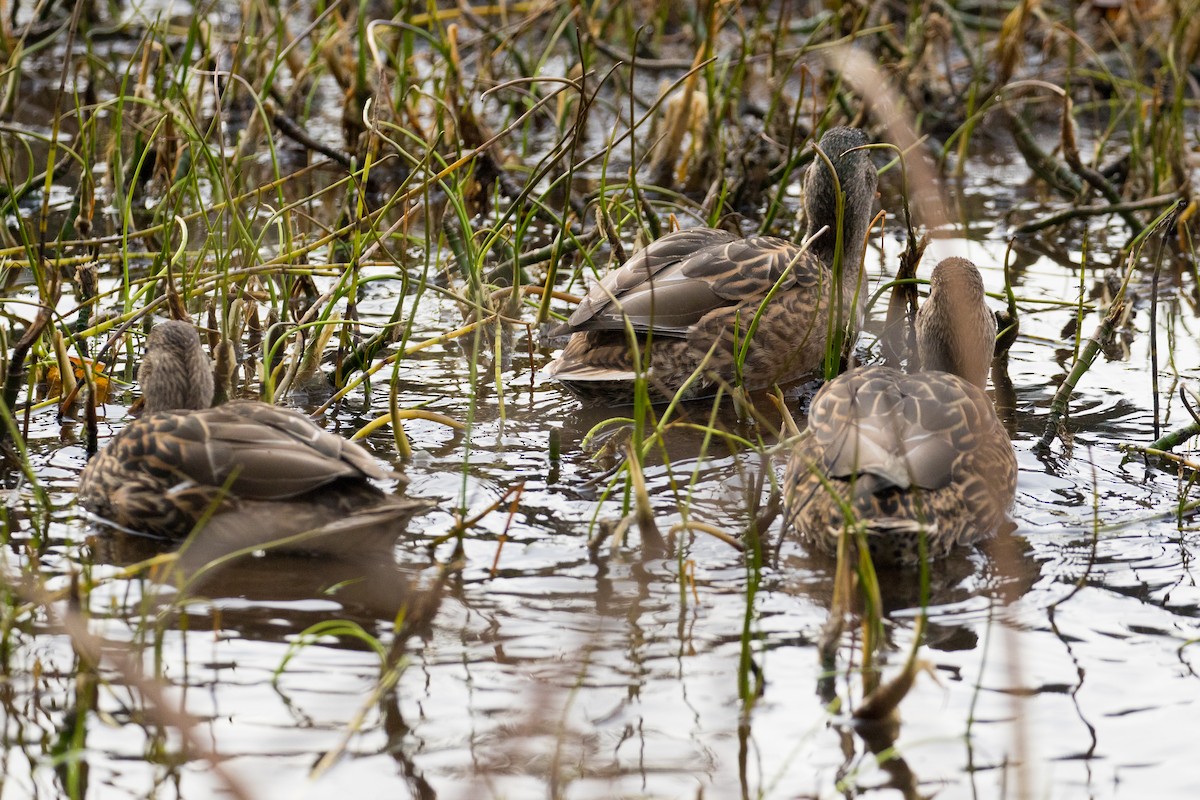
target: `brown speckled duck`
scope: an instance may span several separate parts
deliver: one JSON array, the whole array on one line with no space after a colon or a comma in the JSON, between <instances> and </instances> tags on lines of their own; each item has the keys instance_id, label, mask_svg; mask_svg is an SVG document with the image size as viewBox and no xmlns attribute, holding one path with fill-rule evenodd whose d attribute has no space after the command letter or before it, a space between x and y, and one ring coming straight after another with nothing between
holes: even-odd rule
<instances>
[{"instance_id":1,"label":"brown speckled duck","mask_svg":"<svg viewBox=\"0 0 1200 800\"><path fill-rule=\"evenodd\" d=\"M795 447L784 478L785 517L809 547L833 554L840 536L853 529L848 516L864 525L872 559L878 564L918 564L921 531L931 558L945 557L956 545L970 544L993 534L1004 524L1015 493L1017 464L1011 443L984 389L995 343L997 321L985 303L983 282L975 265L963 258L946 258L933 271L929 298L917 313L916 330L923 370L910 375L881 365L851 370L824 386L813 401L808 420L809 435Z\"/></svg>"},{"instance_id":2,"label":"brown speckled duck","mask_svg":"<svg viewBox=\"0 0 1200 800\"><path fill-rule=\"evenodd\" d=\"M238 401L209 409L213 393L212 367L193 328L184 322L170 321L157 324L149 334L139 376L145 404L144 416L131 422L85 467L80 479L79 502L95 514L124 528L179 540L200 528L196 541L214 554L273 545L280 550L348 556L390 549L412 515L428 507L427 501L391 496L370 482L401 477L382 468L364 448L323 430L297 412L256 401Z\"/></svg>"},{"instance_id":3,"label":"brown speckled duck","mask_svg":"<svg viewBox=\"0 0 1200 800\"><path fill-rule=\"evenodd\" d=\"M832 299L840 300L842 318L855 327L866 291L861 265L877 182L876 171L866 151L856 150L869 142L860 129L833 128L822 137L819 146L836 169L837 183L825 160L817 156L807 170L803 184L808 238L825 228L806 251L793 241L758 235L743 238L719 229L695 228L674 232L650 244L594 286L556 334L573 334L559 357L547 369L551 375L579 394L630 400L634 379L643 372L655 399L672 397L699 368L699 378L689 385L685 398L713 394L719 383L736 380L735 355L769 291L781 284L759 319L741 369L742 384L753 390L816 375L823 363ZM842 285L834 287L834 258L841 242ZM838 186L845 198L839 239ZM637 336L636 354L630 343L630 330Z\"/></svg>"}]
</instances>

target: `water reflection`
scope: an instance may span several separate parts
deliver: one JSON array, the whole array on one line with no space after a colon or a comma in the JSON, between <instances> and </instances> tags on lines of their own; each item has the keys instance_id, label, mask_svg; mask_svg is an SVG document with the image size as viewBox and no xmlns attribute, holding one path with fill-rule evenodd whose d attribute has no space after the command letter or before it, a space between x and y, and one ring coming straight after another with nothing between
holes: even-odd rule
<instances>
[{"instance_id":1,"label":"water reflection","mask_svg":"<svg viewBox=\"0 0 1200 800\"><path fill-rule=\"evenodd\" d=\"M399 388L405 405L428 407L474 423L466 433L418 420L406 426L417 455L406 467L415 492L480 511L517 484L526 486L517 508L490 514L467 533L463 573L448 580L435 616L411 635L394 630L395 613L424 597L439 575L426 546L454 523L444 511L417 521L390 561L358 564L270 555L245 558L195 576L188 587L119 575L118 568L159 555L160 543L97 534L84 546L69 502L83 457L76 430L34 415L35 468L61 507L35 547L15 474L6 475L13 536L6 559L35 559L56 587L86 568L103 582L92 594L93 625L114 652L130 652L166 682L223 764L263 797L334 794L350 786L368 796L763 797L828 796L998 795L1018 761L1052 774L1055 797L1114 797L1113 785L1156 796L1192 796L1194 779L1171 766L1192 758L1190 740L1162 732L1185 729L1197 707L1195 638L1200 637L1193 522L1171 515L1181 497L1196 496L1184 477L1123 460L1117 442L1148 441L1154 431L1144 313L1127 352L1096 365L1075 392L1067 425L1074 439L1040 458L1031 452L1059 376L1050 374L1071 306L1031 307L994 395L1015 441L1021 469L1013 535L939 567L932 576L924 651L941 682L919 675L896 723L869 726L830 708L831 698L850 708L863 696L856 633L841 640L836 671L827 674L816 653L832 599L832 566L782 537L779 557L765 563L757 595L747 600L750 575L741 554L710 536L678 533L668 559L645 558L636 535L623 547L588 548L594 520L623 516L624 479L600 502L627 441L618 430L583 448L588 431L620 411L585 406L531 373L549 353L527 356L519 335L494 389L472 397L472 372L456 345L406 361ZM91 784L137 796L164 784L186 798L223 790L205 757L185 752L133 682L106 666L86 751ZM759 479L779 470L732 440L680 424L647 454L646 481L661 531L689 516L739 533L749 520ZM4 692L8 781L55 790L15 743L57 735L73 702L76 656L62 638L40 629L14 633ZM922 595L910 572L884 573L884 678L894 675L913 643ZM325 635L283 662L303 630L334 620L352 621L389 648L399 639L407 666L393 689L376 694L386 664L363 639ZM770 445L780 425L770 403L755 399L765 419L749 422L731 405L690 404L682 419ZM1077 294L1078 276L1034 254L1017 277L1023 297L1062 300ZM1172 327L1179 382L1199 378L1188 307L1160 308L1163 336ZM748 651L763 685L751 704L739 697L736 680ZM432 336L460 317L422 309L415 336ZM346 406L330 422L341 430L358 427L368 414ZM549 480L551 428L560 428L560 475ZM1174 423L1185 415L1174 392L1162 396L1163 418ZM946 255L993 245L941 240ZM392 461L389 437L377 436L375 453ZM376 387L370 406L384 407L386 387ZM995 289L1004 278L993 268L985 279ZM319 776L313 765L341 753ZM373 300L384 318L394 303Z\"/></svg>"},{"instance_id":2,"label":"water reflection","mask_svg":"<svg viewBox=\"0 0 1200 800\"><path fill-rule=\"evenodd\" d=\"M319 558L277 553L260 553L231 558L197 548L183 550L178 559L150 572L161 582L149 588L166 609L184 608L194 624L197 619L210 621L214 626L252 640L281 641L317 622L335 616L366 624L369 630L381 632L380 622L390 624L400 612L427 605L430 589L422 586L420 574L429 564L404 563L382 556L374 558ZM123 567L147 562L173 550L160 540L118 532L105 532L90 539L94 564ZM264 618L263 608L272 611L269 619ZM430 620L423 619L422 626L426 629Z\"/></svg>"}]
</instances>

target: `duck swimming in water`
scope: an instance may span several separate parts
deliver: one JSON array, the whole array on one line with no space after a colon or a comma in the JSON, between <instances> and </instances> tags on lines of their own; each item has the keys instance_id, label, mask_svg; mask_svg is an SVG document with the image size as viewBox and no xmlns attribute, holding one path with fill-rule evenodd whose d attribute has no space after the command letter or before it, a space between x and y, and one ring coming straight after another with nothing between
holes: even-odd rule
<instances>
[{"instance_id":1,"label":"duck swimming in water","mask_svg":"<svg viewBox=\"0 0 1200 800\"><path fill-rule=\"evenodd\" d=\"M984 389L996 341L996 319L986 304L982 278L974 264L963 258L947 258L933 272L929 298L918 311L916 325L918 348L924 370L910 375L881 365L851 370L825 385L813 400L808 421L808 435L794 448L784 479L785 517L807 545L832 555L840 538L862 524L873 561L882 564L918 564L922 537L929 558L945 557L955 546L970 544L988 537L1006 523L1015 492L1017 465L1012 445Z\"/></svg>"},{"instance_id":2,"label":"duck swimming in water","mask_svg":"<svg viewBox=\"0 0 1200 800\"><path fill-rule=\"evenodd\" d=\"M363 447L321 429L300 413L256 401L237 401L209 409L213 393L212 367L191 324L167 320L151 329L139 375L145 406L143 416L127 424L87 465L80 478L79 501L87 510L126 529L179 540L195 533L209 551L218 552L274 546L281 550L347 556L390 549L412 516L430 507L427 501L389 495L370 481L403 478L381 467Z\"/></svg>"},{"instance_id":3,"label":"duck swimming in water","mask_svg":"<svg viewBox=\"0 0 1200 800\"><path fill-rule=\"evenodd\" d=\"M867 137L860 129L833 128L822 137L818 146L830 163L818 155L807 169L803 186L808 238L815 236L807 250L789 240L759 235L742 238L725 231L703 227L677 231L653 242L593 287L567 321L551 333L572 335L561 354L548 366L548 373L581 395L631 401L635 378L644 374L655 399L669 399L687 385L684 398L712 395L720 384L739 380L750 390L816 376L824 360L831 314L837 314L844 328L856 328L866 292L862 261L878 176L866 151ZM841 281L835 283L834 262L839 251ZM737 353L745 350L739 369Z\"/></svg>"}]
</instances>

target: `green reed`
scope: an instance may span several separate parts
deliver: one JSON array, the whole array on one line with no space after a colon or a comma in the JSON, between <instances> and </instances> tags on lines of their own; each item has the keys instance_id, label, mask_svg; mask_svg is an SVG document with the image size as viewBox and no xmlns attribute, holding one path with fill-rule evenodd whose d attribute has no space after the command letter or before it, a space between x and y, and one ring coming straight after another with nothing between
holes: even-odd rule
<instances>
[{"instance_id":1,"label":"green reed","mask_svg":"<svg viewBox=\"0 0 1200 800\"><path fill-rule=\"evenodd\" d=\"M53 94L43 129L13 123L0 132L0 267L5 286L3 431L13 451L7 470L24 477L20 503L4 510L3 539L27 548L19 577L45 585L39 553L54 536L55 499L38 474L29 421L38 411L34 365L71 355L104 358L109 379L134 380L142 328L150 316L186 314L214 331L217 347L244 345L263 369L243 387L273 401L309 377L335 392L329 403L381 397L369 384L383 369L397 458L407 454L401 372L426 349L465 338L466 399L453 421L471 427L484 401L505 409L527 377L502 368L505 352L528 347L536 366L549 356L536 340L536 326L570 310L560 298L608 260L668 231L671 218L717 225L736 212L744 229L792 236L796 203L791 190L818 129L854 119L881 98L854 89L822 59L835 44L861 48L886 67L900 89L898 110L928 142L920 146L967 175L990 123L1015 143L1056 196L1057 211L1026 221L1025 235L1084 233L1077 302L1011 296L1011 307L1074 305L1081 324L1096 245L1090 234L1111 215L1129 230L1125 280L1142 268L1139 232L1154 230L1186 185L1188 143L1197 102L1188 95L1188 67L1196 61L1195 2L1168 3L1168 19L1137 39L1090 39L1072 5L1020 3L995 12L935 4L944 30L914 1L893 18L859 3L831 2L810 19L752 4L568 4L504 18L402 3L393 22L373 25L363 4L321 4L312 19L285 20L272 4L246 4L243 18L226 30L195 15L177 30L160 21L128 29L132 50L114 50L90 33L81 2L58 34L3 45L0 108L14 109L27 80ZM691 554L685 534L705 522L693 498L703 462L717 456L770 461L787 447L752 407L738 413L748 427L728 430L713 404L655 406L643 375L635 384L632 410L614 410L597 428L632 427L623 478L627 512L671 506L681 520L672 556L682 577ZM106 684L81 648L65 677L77 714L46 745L68 796L83 795L87 732ZM756 694L756 597L773 567L752 524L745 539L746 586L737 691L748 711ZM26 662L34 618L49 605L0 583L0 666ZM154 675L122 677L148 697L156 690L167 623L143 607L133 645L155 654ZM754 138L779 146L766 181L748 188L736 140ZM691 424L704 432L700 456L689 475L672 472L671 435ZM385 321L369 327L360 319L362 301L382 280L401 287ZM435 316L442 303L457 309L463 323L417 340L417 317ZM1171 228L1195 280L1194 207ZM668 100L687 91L696 124L669 129ZM463 513L468 478L481 464L469 433L461 443ZM878 597L877 578L869 565L846 563L870 597ZM328 155L285 132L289 120L303 133L321 129ZM666 498L646 492L645 474L665 469ZM1065 97L1041 104L1037 81L1065 87ZM86 610L91 582L82 556L77 604ZM1194 426L1151 447L1166 450L1195 436ZM842 354L837 331L829 336L829 376ZM320 109L340 93L346 108L340 121ZM1107 167L1121 159L1130 165L1123 184ZM877 631L881 612L870 602L866 625ZM750 99L760 128L743 126ZM679 144L656 157L655 138ZM679 579L679 606L689 603L684 578ZM63 63L48 70L44 59L60 52ZM1181 480L1180 510L1193 488ZM601 233L596 208L615 234ZM1080 375L1090 353L1076 352ZM664 86L646 101L646 84ZM78 270L95 268L95 285Z\"/></svg>"}]
</instances>

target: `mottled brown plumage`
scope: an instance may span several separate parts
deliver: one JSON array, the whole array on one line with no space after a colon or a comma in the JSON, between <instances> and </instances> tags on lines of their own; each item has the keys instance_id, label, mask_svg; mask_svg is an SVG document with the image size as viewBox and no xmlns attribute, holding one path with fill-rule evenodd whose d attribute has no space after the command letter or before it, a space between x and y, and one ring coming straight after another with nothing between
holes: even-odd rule
<instances>
[{"instance_id":1,"label":"mottled brown plumage","mask_svg":"<svg viewBox=\"0 0 1200 800\"><path fill-rule=\"evenodd\" d=\"M383 469L362 447L323 430L297 412L254 401L240 401L209 409L213 384L210 364L191 325L171 321L158 324L150 333L139 376L145 403L145 416L129 423L87 466L81 476L79 499L84 508L122 527L174 539L185 538L204 523L196 541L215 554L243 548L261 548L294 536L295 541L277 546L282 550L346 555L391 547L411 516L429 506L425 501L396 497L377 488L370 480L402 477Z\"/></svg>"},{"instance_id":2,"label":"mottled brown plumage","mask_svg":"<svg viewBox=\"0 0 1200 800\"><path fill-rule=\"evenodd\" d=\"M990 535L1004 525L1015 493L1017 465L1011 444L984 389L996 333L995 319L985 302L982 281L975 266L964 259L950 258L935 267L930 296L917 315L918 346L925 365L954 368L959 374L927 370L910 375L879 365L852 370L824 386L813 401L808 422L809 434L795 447L784 478L786 518L807 545L830 554L836 551L839 538L861 522L873 559L880 564L916 564L923 533L930 558L946 556L956 545L970 544Z\"/></svg>"},{"instance_id":3,"label":"mottled brown plumage","mask_svg":"<svg viewBox=\"0 0 1200 800\"><path fill-rule=\"evenodd\" d=\"M807 171L803 186L808 238L825 228L806 251L794 242L767 236L741 237L708 227L682 230L656 240L594 286L568 320L554 332L573 335L547 371L570 388L584 394L630 399L633 380L643 372L653 393L660 399L672 396L699 370L685 397L710 395L719 383L740 380L749 388L761 388L814 375L823 361L830 315L837 311L847 327L856 328L866 289L861 265L877 177L866 151L852 150L868 143L865 135L857 129L835 128L824 135L819 146L832 162L845 200L841 223L841 284L835 288L833 265L838 248L839 215L835 180L824 159L817 157ZM778 288L760 316L738 376L736 353L743 349L750 328L766 297L778 283Z\"/></svg>"}]
</instances>

